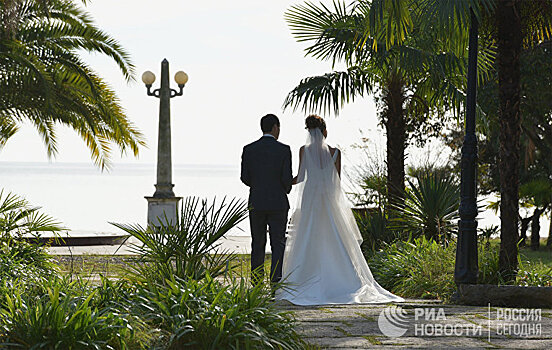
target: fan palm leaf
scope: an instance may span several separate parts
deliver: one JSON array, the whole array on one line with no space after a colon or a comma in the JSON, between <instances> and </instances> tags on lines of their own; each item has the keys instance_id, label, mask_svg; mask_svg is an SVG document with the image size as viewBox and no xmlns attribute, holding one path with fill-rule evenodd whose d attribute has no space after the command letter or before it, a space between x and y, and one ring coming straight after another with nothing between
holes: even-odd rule
<instances>
[{"instance_id":1,"label":"fan palm leaf","mask_svg":"<svg viewBox=\"0 0 552 350\"><path fill-rule=\"evenodd\" d=\"M404 202L399 205L393 205L393 208L398 212L391 226L394 230L399 230L415 238L424 235L426 238L441 241L451 237L452 234L456 233L456 222L458 218L458 210L460 198L460 190L459 186L451 177L443 176L437 173L427 173L425 174L418 174L414 177L414 181L409 179Z\"/></svg>"}]
</instances>

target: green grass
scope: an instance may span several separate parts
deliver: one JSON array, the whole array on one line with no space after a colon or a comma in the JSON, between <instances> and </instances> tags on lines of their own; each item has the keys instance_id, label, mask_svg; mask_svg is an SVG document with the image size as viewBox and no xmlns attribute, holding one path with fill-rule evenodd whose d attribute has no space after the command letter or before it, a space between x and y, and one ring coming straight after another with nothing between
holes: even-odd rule
<instances>
[{"instance_id":1,"label":"green grass","mask_svg":"<svg viewBox=\"0 0 552 350\"><path fill-rule=\"evenodd\" d=\"M126 276L129 265L134 265L138 264L138 257L131 255L121 255L117 256L107 255L85 255L81 256L56 256L54 260L58 265L62 274L86 278L101 275L112 278L120 278ZM251 272L250 265L250 254L237 254L230 262L229 267L232 272L232 277L249 277ZM265 276L269 275L271 260L271 254L267 254L265 258Z\"/></svg>"},{"instance_id":2,"label":"green grass","mask_svg":"<svg viewBox=\"0 0 552 350\"><path fill-rule=\"evenodd\" d=\"M100 274L107 277L119 278L126 275L126 270L129 265L135 265L138 257L129 255L125 256L97 255L84 255L82 256L57 256L53 259L59 266L61 274L70 275L77 277L83 277L83 278L96 276Z\"/></svg>"},{"instance_id":3,"label":"green grass","mask_svg":"<svg viewBox=\"0 0 552 350\"><path fill-rule=\"evenodd\" d=\"M535 251L528 246L521 246L519 249L519 254L522 261L527 261L531 263L541 263L548 266L552 269L552 249L546 246L546 238L540 240L540 246L539 250ZM490 239L490 246L498 248L500 245L500 239Z\"/></svg>"},{"instance_id":4,"label":"green grass","mask_svg":"<svg viewBox=\"0 0 552 350\"><path fill-rule=\"evenodd\" d=\"M552 268L552 249L546 246L546 240L542 238L540 248L536 251L532 250L528 247L520 247L520 257L524 260L528 261L532 263L541 263Z\"/></svg>"}]
</instances>

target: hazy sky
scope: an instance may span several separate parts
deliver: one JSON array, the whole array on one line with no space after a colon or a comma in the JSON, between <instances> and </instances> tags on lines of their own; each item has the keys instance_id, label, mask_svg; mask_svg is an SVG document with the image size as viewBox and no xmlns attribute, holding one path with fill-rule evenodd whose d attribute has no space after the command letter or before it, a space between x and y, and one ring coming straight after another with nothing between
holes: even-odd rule
<instances>
[{"instance_id":1,"label":"hazy sky","mask_svg":"<svg viewBox=\"0 0 552 350\"><path fill-rule=\"evenodd\" d=\"M136 68L136 82L126 83L114 63L106 57L85 55L86 61L106 79L116 91L129 117L146 136L149 147L141 150L139 160L130 156L120 157L116 151L113 158L114 162L155 163L157 145L158 99L147 96L141 80L142 71L151 70L158 76L153 88L158 87L161 60L165 57L170 61L171 83L177 70L187 71L189 79L184 96L171 99L173 163L238 164L242 146L260 137L259 118L266 113L274 113L280 117L282 126L280 140L292 146L296 159L296 150L306 140L302 112L282 111L282 104L288 92L304 77L331 72L331 64L304 57L305 44L295 42L283 17L285 10L298 1L209 0L195 1L93 0L87 7L97 24L121 43L131 55ZM346 154L350 145L361 140L360 130L375 137L378 129L381 147L385 148L371 97L367 97L345 107L338 118L328 115L329 144L341 146ZM0 154L2 161L47 161L46 152L36 131L30 127L26 127L10 140ZM54 162L91 162L88 151L78 136L68 129L59 128L59 154Z\"/></svg>"}]
</instances>

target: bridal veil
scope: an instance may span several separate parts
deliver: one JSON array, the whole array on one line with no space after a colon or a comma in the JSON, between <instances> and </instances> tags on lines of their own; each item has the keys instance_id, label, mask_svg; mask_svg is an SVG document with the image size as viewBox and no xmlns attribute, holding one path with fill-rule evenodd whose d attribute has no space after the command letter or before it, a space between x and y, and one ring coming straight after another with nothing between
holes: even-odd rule
<instances>
[{"instance_id":1,"label":"bridal veil","mask_svg":"<svg viewBox=\"0 0 552 350\"><path fill-rule=\"evenodd\" d=\"M297 195L297 203L291 217L290 231L286 244L283 266L283 278L287 287L277 293L278 299L285 299L300 305L363 303L380 303L404 300L387 291L377 284L372 275L360 248L362 238L348 201L341 187L340 177L335 166L336 150L333 157L320 129L310 129L304 149L296 187Z\"/></svg>"}]
</instances>

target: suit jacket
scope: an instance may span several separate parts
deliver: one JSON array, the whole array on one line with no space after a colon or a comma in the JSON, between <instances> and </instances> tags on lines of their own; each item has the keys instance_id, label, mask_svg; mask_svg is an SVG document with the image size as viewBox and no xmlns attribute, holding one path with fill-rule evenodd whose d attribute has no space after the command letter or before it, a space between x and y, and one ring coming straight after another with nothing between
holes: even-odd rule
<instances>
[{"instance_id":1,"label":"suit jacket","mask_svg":"<svg viewBox=\"0 0 552 350\"><path fill-rule=\"evenodd\" d=\"M249 202L249 208L256 210L289 210L289 205L287 195L291 190L292 177L291 154L290 146L281 143L272 137L264 136L258 140L244 147L243 149L241 165L241 181L245 184L250 187Z\"/></svg>"}]
</instances>

